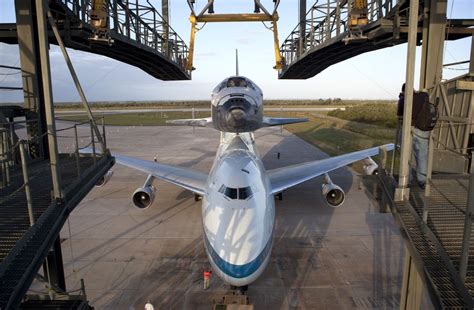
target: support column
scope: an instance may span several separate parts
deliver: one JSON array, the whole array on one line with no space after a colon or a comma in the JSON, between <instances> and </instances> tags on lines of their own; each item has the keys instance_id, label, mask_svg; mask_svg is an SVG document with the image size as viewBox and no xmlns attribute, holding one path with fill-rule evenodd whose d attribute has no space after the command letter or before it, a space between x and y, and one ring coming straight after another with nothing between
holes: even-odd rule
<instances>
[{"instance_id":1,"label":"support column","mask_svg":"<svg viewBox=\"0 0 474 310\"><path fill-rule=\"evenodd\" d=\"M426 89L430 89L430 96L433 100L434 91L434 87L440 82L442 75L443 55L445 38L447 17L446 18L447 8L447 0L439 0L433 1L425 2L425 6L429 6L429 16L425 16L423 28L422 60L422 64L420 72L420 90Z\"/></svg>"},{"instance_id":2,"label":"support column","mask_svg":"<svg viewBox=\"0 0 474 310\"><path fill-rule=\"evenodd\" d=\"M26 114L28 140L32 140L45 132L46 124L43 100L42 84L39 78L41 68L39 59L37 57L38 48L36 16L36 11L34 1L28 0L15 0L15 8L20 60L22 75L24 102L24 108L28 110ZM34 158L39 158L41 157L48 158L47 139L46 136L43 140L29 143L30 155Z\"/></svg>"},{"instance_id":3,"label":"support column","mask_svg":"<svg viewBox=\"0 0 474 310\"><path fill-rule=\"evenodd\" d=\"M39 43L39 51L41 67L41 75L38 79L42 81L42 87L44 104L44 108L46 120L46 129L48 133L48 145L51 170L53 197L55 199L62 199L61 189L59 159L54 113L53 97L51 79L49 56L49 50L47 29L46 10L44 0L37 0L36 3L38 39Z\"/></svg>"},{"instance_id":4,"label":"support column","mask_svg":"<svg viewBox=\"0 0 474 310\"><path fill-rule=\"evenodd\" d=\"M404 272L403 275L401 296L400 305L400 310L409 310L420 309L421 305L422 298L423 286L422 280L414 262L408 250L405 246Z\"/></svg>"},{"instance_id":5,"label":"support column","mask_svg":"<svg viewBox=\"0 0 474 310\"><path fill-rule=\"evenodd\" d=\"M409 195L408 180L409 182L409 162L411 155L412 144L411 133L411 123L412 113L415 66L417 29L418 18L419 0L410 0L409 21L409 25L406 70L405 97L402 134L400 168L398 186L395 192L394 201L401 201L407 199Z\"/></svg>"},{"instance_id":6,"label":"support column","mask_svg":"<svg viewBox=\"0 0 474 310\"><path fill-rule=\"evenodd\" d=\"M60 236L58 236L53 245L53 246L48 254L43 266L44 273L44 277L48 283L51 283L52 287L57 287L66 292L66 286L63 263L61 247Z\"/></svg>"}]
</instances>

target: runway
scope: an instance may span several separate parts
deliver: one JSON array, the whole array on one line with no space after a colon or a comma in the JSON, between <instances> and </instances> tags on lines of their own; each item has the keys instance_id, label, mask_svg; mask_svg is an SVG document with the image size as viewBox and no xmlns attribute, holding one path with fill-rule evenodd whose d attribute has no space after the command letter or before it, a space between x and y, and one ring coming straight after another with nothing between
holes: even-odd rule
<instances>
[{"instance_id":1,"label":"runway","mask_svg":"<svg viewBox=\"0 0 474 310\"><path fill-rule=\"evenodd\" d=\"M68 290L79 289L81 277L85 282L88 301L97 309L143 309L145 302L150 299L157 309L210 309L213 300L220 300L229 287L216 277L212 277L210 290L202 291L202 268L208 264L201 235L201 202L195 202L191 193L161 181L156 181L157 196L152 207L143 211L133 207L130 198L133 191L145 181L146 175L116 164L113 178L106 186L94 189L70 216L71 238L66 224L61 235L64 240L62 246ZM403 269L403 242L391 214L381 214L367 197L351 169L343 168L331 173L332 180L347 192L345 205L337 209L326 206L321 195L321 177L284 192L283 201L276 201L276 229L271 262L261 278L249 287L248 296L257 309L307 309L398 308ZM110 151L151 160L155 155L160 162L186 166L207 172L211 166L218 143L219 133L213 129L199 128L181 127L111 127L107 127L107 141ZM280 132L280 128L267 128L256 132L257 145L267 169L328 157L323 152L286 131ZM276 159L279 151L282 158Z\"/></svg>"}]
</instances>

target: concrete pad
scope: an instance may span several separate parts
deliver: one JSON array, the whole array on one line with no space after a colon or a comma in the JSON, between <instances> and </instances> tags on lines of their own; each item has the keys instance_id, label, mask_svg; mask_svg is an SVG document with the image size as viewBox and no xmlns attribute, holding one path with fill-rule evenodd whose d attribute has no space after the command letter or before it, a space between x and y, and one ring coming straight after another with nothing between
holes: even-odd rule
<instances>
[{"instance_id":1,"label":"concrete pad","mask_svg":"<svg viewBox=\"0 0 474 310\"><path fill-rule=\"evenodd\" d=\"M230 288L214 275L209 291L202 291L202 268L208 264L201 235L201 204L195 201L191 193L161 181L155 183L158 190L153 206L143 211L133 207L130 198L133 191L145 181L146 175L135 170L117 165L112 180L103 187L94 189L70 216L71 237L66 225L62 232L64 262L68 289L78 289L80 278L84 279L89 300L96 309L142 309L148 298L155 305L155 309L210 309L213 302L219 300ZM390 214L380 214L359 186L358 178L351 169L343 168L331 173L331 178L347 192L345 205L336 209L326 206L321 193L321 177L287 190L283 195L283 201L276 201L277 212L274 245L270 263L263 275L249 287L248 295L257 309L310 309L397 308L399 303L404 248L399 232ZM150 160L156 156L160 162L185 166L208 172L212 164L220 135L213 129L198 128L178 127L108 127L107 141L111 151ZM328 157L323 152L286 131L278 128L269 128L256 132L257 144L265 165L269 169Z\"/></svg>"}]
</instances>

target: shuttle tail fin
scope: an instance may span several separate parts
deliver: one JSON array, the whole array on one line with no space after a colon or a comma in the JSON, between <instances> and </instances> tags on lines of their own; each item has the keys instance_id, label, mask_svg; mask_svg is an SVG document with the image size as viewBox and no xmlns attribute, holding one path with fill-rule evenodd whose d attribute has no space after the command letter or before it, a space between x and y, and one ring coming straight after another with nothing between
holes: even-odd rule
<instances>
[{"instance_id":1,"label":"shuttle tail fin","mask_svg":"<svg viewBox=\"0 0 474 310\"><path fill-rule=\"evenodd\" d=\"M238 49L235 50L236 54L235 53L236 57L236 76L239 76L239 70L238 55Z\"/></svg>"}]
</instances>

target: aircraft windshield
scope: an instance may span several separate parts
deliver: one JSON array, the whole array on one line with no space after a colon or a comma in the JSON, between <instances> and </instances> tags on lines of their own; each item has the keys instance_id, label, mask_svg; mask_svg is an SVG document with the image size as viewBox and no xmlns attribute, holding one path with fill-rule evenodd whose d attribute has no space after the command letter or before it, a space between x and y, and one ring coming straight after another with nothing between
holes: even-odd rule
<instances>
[{"instance_id":1,"label":"aircraft windshield","mask_svg":"<svg viewBox=\"0 0 474 310\"><path fill-rule=\"evenodd\" d=\"M247 83L245 79L246 78L238 77L232 77L234 78L229 78L227 82L227 87L247 87Z\"/></svg>"},{"instance_id":2,"label":"aircraft windshield","mask_svg":"<svg viewBox=\"0 0 474 310\"><path fill-rule=\"evenodd\" d=\"M226 197L230 199L248 200L252 197L253 193L251 189L251 187L237 188L226 187L225 185L222 185L219 191L221 193Z\"/></svg>"}]
</instances>

